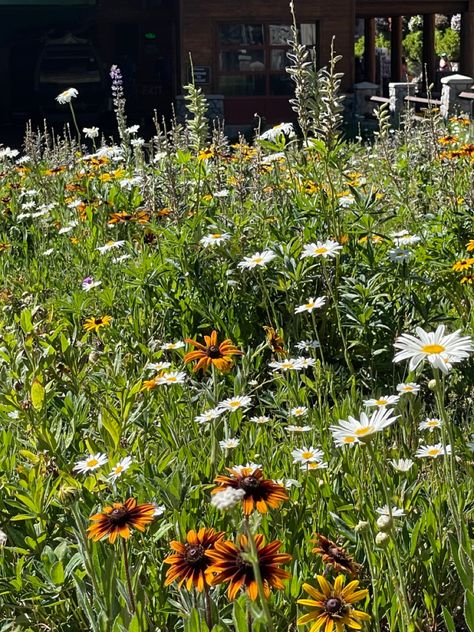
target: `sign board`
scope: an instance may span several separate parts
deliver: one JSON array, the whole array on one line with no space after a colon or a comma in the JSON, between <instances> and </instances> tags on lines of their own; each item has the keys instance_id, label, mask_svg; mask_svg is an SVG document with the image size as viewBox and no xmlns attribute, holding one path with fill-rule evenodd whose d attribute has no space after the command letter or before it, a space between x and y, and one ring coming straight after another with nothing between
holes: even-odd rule
<instances>
[{"instance_id":1,"label":"sign board","mask_svg":"<svg viewBox=\"0 0 474 632\"><path fill-rule=\"evenodd\" d=\"M193 66L193 79L195 84L197 85L210 84L211 80L211 70L210 66ZM190 68L189 73L190 81L191 79L191 70Z\"/></svg>"}]
</instances>

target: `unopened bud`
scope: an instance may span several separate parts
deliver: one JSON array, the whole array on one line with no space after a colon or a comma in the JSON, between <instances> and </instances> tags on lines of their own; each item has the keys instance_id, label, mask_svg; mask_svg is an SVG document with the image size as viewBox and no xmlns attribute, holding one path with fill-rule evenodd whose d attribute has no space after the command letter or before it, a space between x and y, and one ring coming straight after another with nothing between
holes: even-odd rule
<instances>
[{"instance_id":1,"label":"unopened bud","mask_svg":"<svg viewBox=\"0 0 474 632\"><path fill-rule=\"evenodd\" d=\"M390 535L388 533L384 532L378 532L376 536L375 541L376 545L381 548L385 548L389 543L390 539Z\"/></svg>"},{"instance_id":2,"label":"unopened bud","mask_svg":"<svg viewBox=\"0 0 474 632\"><path fill-rule=\"evenodd\" d=\"M378 528L382 531L390 531L393 525L393 521L391 517L387 515L380 515L376 523Z\"/></svg>"},{"instance_id":3,"label":"unopened bud","mask_svg":"<svg viewBox=\"0 0 474 632\"><path fill-rule=\"evenodd\" d=\"M368 529L369 525L370 524L366 521L359 521L355 527L354 526L354 530L356 533L364 531Z\"/></svg>"},{"instance_id":4,"label":"unopened bud","mask_svg":"<svg viewBox=\"0 0 474 632\"><path fill-rule=\"evenodd\" d=\"M436 389L437 384L436 379L431 379L428 383L428 388L433 391Z\"/></svg>"}]
</instances>

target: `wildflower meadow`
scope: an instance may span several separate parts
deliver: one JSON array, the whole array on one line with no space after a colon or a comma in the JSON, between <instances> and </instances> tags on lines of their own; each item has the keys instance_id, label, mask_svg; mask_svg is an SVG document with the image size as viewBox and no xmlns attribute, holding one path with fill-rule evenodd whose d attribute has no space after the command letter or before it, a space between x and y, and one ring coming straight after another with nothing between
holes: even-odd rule
<instances>
[{"instance_id":1,"label":"wildflower meadow","mask_svg":"<svg viewBox=\"0 0 474 632\"><path fill-rule=\"evenodd\" d=\"M473 122L463 116L444 121L436 111L420 122L408 110L399 128L392 127L384 107L378 113L378 130L371 139L344 137L336 58L327 69L316 70L308 52L295 42L290 56L296 124L286 123L229 141L220 127L207 124L205 98L195 86L185 88L190 117L186 121L156 122L156 135L147 139L128 117L119 67L111 70L117 133L113 139L96 127L81 129L74 111L82 90L72 87L57 97L71 120L64 133L28 129L22 149L0 148L0 290L0 631L121 632L129 631L244 632L282 631L474 632L473 484L474 156Z\"/></svg>"}]
</instances>

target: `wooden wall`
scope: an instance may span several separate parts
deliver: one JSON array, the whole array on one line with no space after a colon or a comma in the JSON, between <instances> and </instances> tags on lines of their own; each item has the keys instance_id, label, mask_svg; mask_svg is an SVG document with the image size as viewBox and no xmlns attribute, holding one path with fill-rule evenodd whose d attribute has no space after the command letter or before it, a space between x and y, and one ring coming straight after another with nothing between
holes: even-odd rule
<instances>
[{"instance_id":1,"label":"wooden wall","mask_svg":"<svg viewBox=\"0 0 474 632\"><path fill-rule=\"evenodd\" d=\"M212 82L215 76L215 23L235 20L250 21L274 21L291 23L289 0L180 0L181 74L182 83L187 83L189 67L187 61L191 52L194 65L212 66ZM320 46L320 65L325 65L329 58L332 35L336 37L335 44L336 52L344 56L338 67L345 74L343 88L350 89L354 76L353 61L355 11L354 0L294 0L297 21L302 23L319 21ZM210 93L216 91L213 82L205 90Z\"/></svg>"}]
</instances>

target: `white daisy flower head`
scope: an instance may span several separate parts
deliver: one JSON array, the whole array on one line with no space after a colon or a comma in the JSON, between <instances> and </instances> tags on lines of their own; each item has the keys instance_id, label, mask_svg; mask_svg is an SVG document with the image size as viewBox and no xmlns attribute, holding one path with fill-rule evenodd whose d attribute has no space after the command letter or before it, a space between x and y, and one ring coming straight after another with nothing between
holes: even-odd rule
<instances>
[{"instance_id":1,"label":"white daisy flower head","mask_svg":"<svg viewBox=\"0 0 474 632\"><path fill-rule=\"evenodd\" d=\"M298 480L289 478L290 479L277 479L275 482L280 485L285 487L286 489L290 489L293 487L301 487L301 483Z\"/></svg>"},{"instance_id":2,"label":"white daisy flower head","mask_svg":"<svg viewBox=\"0 0 474 632\"><path fill-rule=\"evenodd\" d=\"M241 502L246 493L244 489L236 489L231 487L227 487L222 491L217 494L213 495L211 501L211 505L218 509L223 511L231 509L237 505Z\"/></svg>"},{"instance_id":3,"label":"white daisy flower head","mask_svg":"<svg viewBox=\"0 0 474 632\"><path fill-rule=\"evenodd\" d=\"M250 418L250 421L253 423L261 425L268 423L270 420L269 416L261 415L259 416L254 416Z\"/></svg>"},{"instance_id":4,"label":"white daisy flower head","mask_svg":"<svg viewBox=\"0 0 474 632\"><path fill-rule=\"evenodd\" d=\"M220 447L221 447L221 449L227 450L237 448L241 440L234 438L229 438L218 442Z\"/></svg>"},{"instance_id":5,"label":"white daisy flower head","mask_svg":"<svg viewBox=\"0 0 474 632\"><path fill-rule=\"evenodd\" d=\"M293 463L302 463L304 464L317 461L322 461L324 454L321 449L317 449L311 446L312 447L304 447L300 449L296 449L292 450L291 454L293 458Z\"/></svg>"},{"instance_id":6,"label":"white daisy flower head","mask_svg":"<svg viewBox=\"0 0 474 632\"><path fill-rule=\"evenodd\" d=\"M123 255L113 258L112 259L112 263L121 263L132 258L130 254L123 254Z\"/></svg>"},{"instance_id":7,"label":"white daisy flower head","mask_svg":"<svg viewBox=\"0 0 474 632\"><path fill-rule=\"evenodd\" d=\"M271 261L276 258L276 254L269 250L265 250L261 252L257 252L253 255L249 257L245 257L242 261L237 264L239 268L246 269L253 269L257 267L261 267L264 268Z\"/></svg>"},{"instance_id":8,"label":"white daisy flower head","mask_svg":"<svg viewBox=\"0 0 474 632\"><path fill-rule=\"evenodd\" d=\"M250 407L252 399L250 396L237 396L235 397L226 399L219 404L218 408L227 411L235 411L240 409Z\"/></svg>"},{"instance_id":9,"label":"white daisy flower head","mask_svg":"<svg viewBox=\"0 0 474 632\"><path fill-rule=\"evenodd\" d=\"M195 417L195 421L201 424L205 423L210 422L224 414L225 409L217 407L215 408L209 409L203 413Z\"/></svg>"},{"instance_id":10,"label":"white daisy flower head","mask_svg":"<svg viewBox=\"0 0 474 632\"><path fill-rule=\"evenodd\" d=\"M172 350L176 350L184 347L185 343L182 341L177 341L175 342L171 342L165 343L160 346L160 349L165 351Z\"/></svg>"},{"instance_id":11,"label":"white daisy flower head","mask_svg":"<svg viewBox=\"0 0 474 632\"><path fill-rule=\"evenodd\" d=\"M134 134L137 133L140 127L140 125L136 124L135 125L129 126L125 131L130 134Z\"/></svg>"},{"instance_id":12,"label":"white daisy flower head","mask_svg":"<svg viewBox=\"0 0 474 632\"><path fill-rule=\"evenodd\" d=\"M82 130L86 138L93 139L97 138L99 135L99 128L94 126L89 128L85 126Z\"/></svg>"},{"instance_id":13,"label":"white daisy flower head","mask_svg":"<svg viewBox=\"0 0 474 632\"><path fill-rule=\"evenodd\" d=\"M420 391L420 387L418 384L411 382L407 383L401 383L397 385L396 389L400 394L401 395L410 393L415 395Z\"/></svg>"},{"instance_id":14,"label":"white daisy flower head","mask_svg":"<svg viewBox=\"0 0 474 632\"><path fill-rule=\"evenodd\" d=\"M152 371L157 372L162 371L167 369L171 366L171 362L161 361L159 362L153 363L149 363L146 365L146 369Z\"/></svg>"},{"instance_id":15,"label":"white daisy flower head","mask_svg":"<svg viewBox=\"0 0 474 632\"><path fill-rule=\"evenodd\" d=\"M447 455L451 453L451 445L443 446L442 442L433 445L423 445L419 448L415 454L416 457L421 458L435 458Z\"/></svg>"},{"instance_id":16,"label":"white daisy flower head","mask_svg":"<svg viewBox=\"0 0 474 632\"><path fill-rule=\"evenodd\" d=\"M303 369L309 368L315 365L316 362L314 358L303 357L299 357L298 359L299 367Z\"/></svg>"},{"instance_id":17,"label":"white daisy flower head","mask_svg":"<svg viewBox=\"0 0 474 632\"><path fill-rule=\"evenodd\" d=\"M301 258L313 257L334 258L342 249L342 245L337 242L333 240L326 240L325 242L319 241L315 243L311 243L304 246Z\"/></svg>"},{"instance_id":18,"label":"white daisy flower head","mask_svg":"<svg viewBox=\"0 0 474 632\"><path fill-rule=\"evenodd\" d=\"M321 461L311 461L313 462L308 462L301 465L300 468L301 470L310 471L318 470L323 469L327 469L328 467L328 463Z\"/></svg>"},{"instance_id":19,"label":"white daisy flower head","mask_svg":"<svg viewBox=\"0 0 474 632\"><path fill-rule=\"evenodd\" d=\"M311 426L306 425L302 426L296 425L291 425L291 424L283 428L287 431L293 433L304 433L308 432L312 430Z\"/></svg>"},{"instance_id":20,"label":"white daisy flower head","mask_svg":"<svg viewBox=\"0 0 474 632\"><path fill-rule=\"evenodd\" d=\"M400 397L393 395L383 395L379 397L367 400L363 402L366 407L384 407L396 405L399 401Z\"/></svg>"},{"instance_id":21,"label":"white daisy flower head","mask_svg":"<svg viewBox=\"0 0 474 632\"><path fill-rule=\"evenodd\" d=\"M389 462L395 470L399 471L400 472L407 472L413 467L414 463L411 459L400 459L396 460L390 460Z\"/></svg>"},{"instance_id":22,"label":"white daisy flower head","mask_svg":"<svg viewBox=\"0 0 474 632\"><path fill-rule=\"evenodd\" d=\"M312 313L316 309L318 309L324 306L326 302L326 297L317 297L319 298L309 297L306 303L295 308L295 313L301 313L305 312Z\"/></svg>"},{"instance_id":23,"label":"white daisy flower head","mask_svg":"<svg viewBox=\"0 0 474 632\"><path fill-rule=\"evenodd\" d=\"M460 336L460 329L450 334L445 334L445 325L439 325L435 332L426 332L420 327L415 328L418 338L410 334L403 334L395 340L394 347L399 350L394 357L394 363L410 358L409 371L415 370L422 361L426 360L435 368L439 369L444 373L448 373L453 364L460 362L469 356L474 350L471 336Z\"/></svg>"},{"instance_id":24,"label":"white daisy flower head","mask_svg":"<svg viewBox=\"0 0 474 632\"><path fill-rule=\"evenodd\" d=\"M223 198L228 197L229 193L230 193L228 189L223 189L218 191L217 191L214 193L213 194L214 197L219 198Z\"/></svg>"},{"instance_id":25,"label":"white daisy flower head","mask_svg":"<svg viewBox=\"0 0 474 632\"><path fill-rule=\"evenodd\" d=\"M230 239L230 234L223 232L225 233L212 233L201 238L200 242L204 247L208 247L216 245L221 245L226 241Z\"/></svg>"},{"instance_id":26,"label":"white daisy flower head","mask_svg":"<svg viewBox=\"0 0 474 632\"><path fill-rule=\"evenodd\" d=\"M70 103L72 99L77 97L78 95L78 90L74 88L71 87L62 92L55 98L56 100L59 104L65 104Z\"/></svg>"},{"instance_id":27,"label":"white daisy flower head","mask_svg":"<svg viewBox=\"0 0 474 632\"><path fill-rule=\"evenodd\" d=\"M151 504L153 504L155 508L154 510L153 517L159 517L164 514L165 510L166 512L166 507L163 505L158 505L158 504L154 502Z\"/></svg>"},{"instance_id":28,"label":"white daisy flower head","mask_svg":"<svg viewBox=\"0 0 474 632\"><path fill-rule=\"evenodd\" d=\"M315 349L320 347L320 343L318 341L314 340L305 340L298 342L295 346L295 348L299 351L307 351L311 349Z\"/></svg>"},{"instance_id":29,"label":"white daisy flower head","mask_svg":"<svg viewBox=\"0 0 474 632\"><path fill-rule=\"evenodd\" d=\"M123 246L125 242L124 240L120 240L116 241L111 240L102 246L96 248L96 250L103 254L113 249L117 249Z\"/></svg>"},{"instance_id":30,"label":"white daisy flower head","mask_svg":"<svg viewBox=\"0 0 474 632\"><path fill-rule=\"evenodd\" d=\"M392 410L383 407L375 410L369 418L366 413L362 412L359 419L349 416L348 420L340 420L338 425L331 425L330 429L333 435L333 439L337 447L359 443L366 443L372 438L374 434L381 431L396 421L399 416L392 416Z\"/></svg>"},{"instance_id":31,"label":"white daisy flower head","mask_svg":"<svg viewBox=\"0 0 474 632\"><path fill-rule=\"evenodd\" d=\"M281 123L262 133L259 137L260 140L275 141L279 136L283 135L291 138L295 137L295 133L294 128L292 123Z\"/></svg>"},{"instance_id":32,"label":"white daisy flower head","mask_svg":"<svg viewBox=\"0 0 474 632\"><path fill-rule=\"evenodd\" d=\"M253 462L250 462L244 465L236 465L231 468L231 469L237 471L240 475L243 471L244 470L249 469L253 472L258 469L258 470L262 470L262 466L261 464L257 464Z\"/></svg>"},{"instance_id":33,"label":"white daisy flower head","mask_svg":"<svg viewBox=\"0 0 474 632\"><path fill-rule=\"evenodd\" d=\"M299 370L303 369L300 358L287 358L287 359L280 361L269 362L269 367L273 369L273 371L280 371Z\"/></svg>"},{"instance_id":34,"label":"white daisy flower head","mask_svg":"<svg viewBox=\"0 0 474 632\"><path fill-rule=\"evenodd\" d=\"M381 515L385 516L396 517L401 517L405 515L405 511L395 506L394 506L390 509L387 504L382 507L376 508L376 512Z\"/></svg>"},{"instance_id":35,"label":"white daisy flower head","mask_svg":"<svg viewBox=\"0 0 474 632\"><path fill-rule=\"evenodd\" d=\"M91 277L86 277L82 282L82 289L87 292L94 288L99 286L101 285L101 281L96 281Z\"/></svg>"},{"instance_id":36,"label":"white daisy flower head","mask_svg":"<svg viewBox=\"0 0 474 632\"><path fill-rule=\"evenodd\" d=\"M166 385L183 384L185 381L187 376L185 372L175 371L165 372L158 376L156 380L155 380L157 385Z\"/></svg>"},{"instance_id":37,"label":"white daisy flower head","mask_svg":"<svg viewBox=\"0 0 474 632\"><path fill-rule=\"evenodd\" d=\"M82 460L77 462L72 470L81 473L86 473L97 469L107 463L108 459L107 455L100 453L92 454Z\"/></svg>"},{"instance_id":38,"label":"white daisy flower head","mask_svg":"<svg viewBox=\"0 0 474 632\"><path fill-rule=\"evenodd\" d=\"M1 528L0 531L0 547L4 547L7 543L8 539L7 535Z\"/></svg>"},{"instance_id":39,"label":"white daisy flower head","mask_svg":"<svg viewBox=\"0 0 474 632\"><path fill-rule=\"evenodd\" d=\"M130 456L126 456L117 463L112 469L109 475L109 479L114 482L118 478L129 468L133 461L133 460Z\"/></svg>"},{"instance_id":40,"label":"white daisy flower head","mask_svg":"<svg viewBox=\"0 0 474 632\"><path fill-rule=\"evenodd\" d=\"M421 240L421 237L416 235L404 234L406 235L395 237L393 238L394 244L398 247L402 246L413 245L417 243Z\"/></svg>"},{"instance_id":41,"label":"white daisy flower head","mask_svg":"<svg viewBox=\"0 0 474 632\"><path fill-rule=\"evenodd\" d=\"M290 413L289 413L291 417L302 417L307 415L308 413L308 408L304 406L299 406L291 408Z\"/></svg>"},{"instance_id":42,"label":"white daisy flower head","mask_svg":"<svg viewBox=\"0 0 474 632\"><path fill-rule=\"evenodd\" d=\"M418 429L422 431L423 430L428 430L432 432L436 429L441 427L442 426L442 422L440 419L436 418L427 418L427 419L419 424Z\"/></svg>"},{"instance_id":43,"label":"white daisy flower head","mask_svg":"<svg viewBox=\"0 0 474 632\"><path fill-rule=\"evenodd\" d=\"M407 261L413 256L413 252L407 249L396 248L388 250L388 257L391 262L396 263L402 263Z\"/></svg>"}]
</instances>

